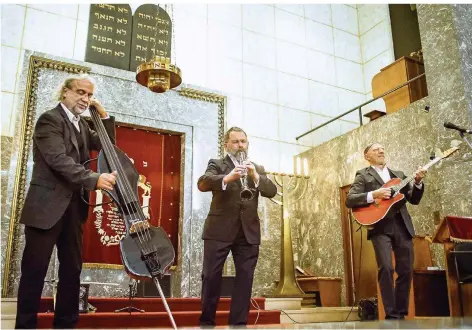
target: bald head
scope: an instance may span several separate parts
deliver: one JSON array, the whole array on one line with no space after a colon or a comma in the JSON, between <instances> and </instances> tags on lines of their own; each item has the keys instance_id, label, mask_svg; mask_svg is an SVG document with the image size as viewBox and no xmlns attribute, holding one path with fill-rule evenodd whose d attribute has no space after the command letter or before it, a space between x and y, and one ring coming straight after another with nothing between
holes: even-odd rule
<instances>
[{"instance_id":1,"label":"bald head","mask_svg":"<svg viewBox=\"0 0 472 330\"><path fill-rule=\"evenodd\" d=\"M385 148L379 143L370 143L364 150L364 155L365 159L369 162L370 165L375 166L384 166L385 164Z\"/></svg>"}]
</instances>

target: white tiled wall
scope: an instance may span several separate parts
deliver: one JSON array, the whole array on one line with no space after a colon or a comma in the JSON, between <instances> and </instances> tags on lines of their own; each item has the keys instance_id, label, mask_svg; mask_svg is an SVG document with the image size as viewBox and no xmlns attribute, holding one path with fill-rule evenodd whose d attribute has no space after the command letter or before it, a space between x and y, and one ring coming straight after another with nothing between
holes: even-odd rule
<instances>
[{"instance_id":1,"label":"white tiled wall","mask_svg":"<svg viewBox=\"0 0 472 330\"><path fill-rule=\"evenodd\" d=\"M251 157L265 165L268 170L292 172L292 156L306 150L311 146L330 139L356 127L359 120L356 113L296 142L295 137L364 101L371 94L370 79L382 67L393 61L393 55L387 5L306 4L302 5L230 4L175 4L174 11L177 64L182 70L184 82L221 91L228 96L227 126L240 126L248 132L251 143ZM84 61L88 23L89 4L56 5L2 5L2 134L13 136L12 109L17 90L15 85L23 49L30 49ZM140 3L131 3L134 12Z\"/></svg>"},{"instance_id":2,"label":"white tiled wall","mask_svg":"<svg viewBox=\"0 0 472 330\"><path fill-rule=\"evenodd\" d=\"M363 63L364 79L365 99L368 100L372 99L372 79L376 74L380 72L380 69L394 62L394 58L393 45L388 4L367 4L358 6L358 13L360 41ZM385 111L385 104L381 98L365 107L363 111L365 113L375 109Z\"/></svg>"}]
</instances>

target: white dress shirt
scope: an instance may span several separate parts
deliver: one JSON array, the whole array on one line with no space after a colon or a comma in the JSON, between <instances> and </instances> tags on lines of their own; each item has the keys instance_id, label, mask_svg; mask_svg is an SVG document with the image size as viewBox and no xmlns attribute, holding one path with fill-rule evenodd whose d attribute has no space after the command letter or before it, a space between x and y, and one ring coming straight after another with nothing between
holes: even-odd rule
<instances>
[{"instance_id":1,"label":"white dress shirt","mask_svg":"<svg viewBox=\"0 0 472 330\"><path fill-rule=\"evenodd\" d=\"M60 103L65 112L68 117L70 121L76 128L80 133L80 128L79 123L80 117L79 115L75 115L62 103Z\"/></svg>"},{"instance_id":2,"label":"white dress shirt","mask_svg":"<svg viewBox=\"0 0 472 330\"><path fill-rule=\"evenodd\" d=\"M385 183L392 179L389 172L387 166L384 166L383 169L379 168L375 166L371 166L379 175L384 182ZM367 203L372 203L374 202L373 193L372 191L367 193ZM420 189L422 188L422 182L421 182L418 184L414 183L416 186L416 187Z\"/></svg>"},{"instance_id":3,"label":"white dress shirt","mask_svg":"<svg viewBox=\"0 0 472 330\"><path fill-rule=\"evenodd\" d=\"M228 153L228 155L232 161L236 168L237 165L239 165L239 161L232 155ZM222 180L222 190L226 190L227 184L224 183L224 180ZM255 182L255 186L257 189L259 182L259 181ZM249 160L248 158L245 160Z\"/></svg>"},{"instance_id":4,"label":"white dress shirt","mask_svg":"<svg viewBox=\"0 0 472 330\"><path fill-rule=\"evenodd\" d=\"M62 103L60 103L62 107L66 113L67 116L70 121L77 129L80 133L80 127L79 125L80 117L79 115L75 115ZM110 118L108 114L107 117L104 118L100 118L103 120L108 119Z\"/></svg>"}]
</instances>

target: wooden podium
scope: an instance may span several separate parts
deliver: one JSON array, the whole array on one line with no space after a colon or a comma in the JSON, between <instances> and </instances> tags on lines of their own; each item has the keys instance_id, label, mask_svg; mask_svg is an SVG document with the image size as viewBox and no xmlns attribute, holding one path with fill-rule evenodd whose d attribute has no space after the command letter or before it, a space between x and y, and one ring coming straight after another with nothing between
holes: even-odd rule
<instances>
[{"instance_id":1,"label":"wooden podium","mask_svg":"<svg viewBox=\"0 0 472 330\"><path fill-rule=\"evenodd\" d=\"M446 216L441 222L437 229L433 238L433 243L438 243L443 244L446 270L448 297L450 316L461 316L459 298L457 277L454 259L452 255L448 252L454 250L456 240L472 240L472 217L464 217ZM464 285L462 288L462 295L464 311L464 316L472 316L472 285Z\"/></svg>"},{"instance_id":2,"label":"wooden podium","mask_svg":"<svg viewBox=\"0 0 472 330\"><path fill-rule=\"evenodd\" d=\"M320 298L321 306L324 307L341 307L341 288L342 278L338 277L326 277L304 276L297 276L296 279L302 290L307 294L314 294L318 293Z\"/></svg>"},{"instance_id":3,"label":"wooden podium","mask_svg":"<svg viewBox=\"0 0 472 330\"><path fill-rule=\"evenodd\" d=\"M381 70L381 72L375 75L372 80L372 97L377 97L425 72L423 62L415 58L406 56L399 59ZM423 77L383 97L386 107L387 114L395 112L428 95L426 84L426 79L423 75Z\"/></svg>"}]
</instances>

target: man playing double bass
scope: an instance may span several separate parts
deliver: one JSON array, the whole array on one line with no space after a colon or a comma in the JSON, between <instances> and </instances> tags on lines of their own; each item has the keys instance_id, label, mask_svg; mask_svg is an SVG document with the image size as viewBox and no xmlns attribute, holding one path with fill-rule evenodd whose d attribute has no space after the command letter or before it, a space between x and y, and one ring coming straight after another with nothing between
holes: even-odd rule
<instances>
[{"instance_id":1,"label":"man playing double bass","mask_svg":"<svg viewBox=\"0 0 472 330\"><path fill-rule=\"evenodd\" d=\"M422 181L426 172L420 168L416 173L415 182L408 185L400 192L405 194L405 199L393 205L385 217L374 225L368 232L367 238L372 241L378 266L378 281L386 315L386 319L403 319L408 314L409 294L412 277L414 256L412 239L415 233L412 221L406 206L406 201L415 205L419 204L423 194L424 186ZM361 170L357 171L354 182L349 191L346 202L347 208L363 207L373 203L375 199L391 199L391 189L382 187L386 182L395 177L402 179L406 178L403 172L390 169L386 165L384 147L378 143L371 143L364 150L364 157L371 165ZM395 256L395 271L398 276L394 285L393 281L392 250Z\"/></svg>"},{"instance_id":2,"label":"man playing double bass","mask_svg":"<svg viewBox=\"0 0 472 330\"><path fill-rule=\"evenodd\" d=\"M98 189L112 190L116 180L116 172L99 174L92 171L82 165L89 157L89 149L99 150L101 146L97 133L91 130L86 122L80 119L80 115L90 106L94 106L102 119L109 136L114 141L114 120L110 118L101 105L93 96L95 88L93 81L88 76L74 76L63 81L58 96L59 104L53 109L45 112L38 118L33 135L33 157L34 163L32 177L20 220L25 226L25 244L21 265L21 276L19 285L16 323L15 328L37 328L37 318L44 281L54 245L57 246L59 264L59 280L55 307L54 328L73 328L78 320L80 277L82 266L82 245L83 225L88 215L88 206L81 200L81 187L88 191ZM83 198L88 199L88 192Z\"/></svg>"},{"instance_id":3,"label":"man playing double bass","mask_svg":"<svg viewBox=\"0 0 472 330\"><path fill-rule=\"evenodd\" d=\"M232 296L229 320L229 325L243 325L247 324L254 272L257 262L261 237L260 232L260 222L257 212L259 194L264 197L271 198L276 195L277 189L273 182L267 178L264 168L251 162L245 157L240 158L243 153L247 155L249 142L246 133L238 127L232 127L225 134L224 141L227 154L223 159L210 159L205 174L198 179L198 189L203 192L211 191L213 195L210 210L205 223L202 237L204 241L204 251L202 277L202 313L200 319L200 326L214 326L217 306L220 296L220 290L223 265L230 251L232 252L236 271L235 285ZM252 199L241 198L241 192L244 187L240 180L247 176L247 188L244 192L252 191Z\"/></svg>"}]
</instances>

